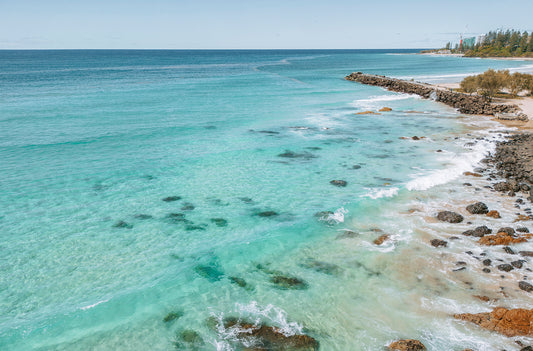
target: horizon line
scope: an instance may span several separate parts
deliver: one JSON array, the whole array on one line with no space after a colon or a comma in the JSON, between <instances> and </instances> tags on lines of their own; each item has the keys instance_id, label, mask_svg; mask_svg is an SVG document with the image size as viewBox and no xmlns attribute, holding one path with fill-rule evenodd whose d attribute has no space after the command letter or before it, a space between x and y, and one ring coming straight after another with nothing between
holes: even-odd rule
<instances>
[{"instance_id":1,"label":"horizon line","mask_svg":"<svg viewBox=\"0 0 533 351\"><path fill-rule=\"evenodd\" d=\"M74 50L123 50L163 50L202 51L218 51L227 50L227 51L250 50L258 51L265 50L263 51L270 50L418 50L437 49L435 48L0 48L0 51L23 51L27 50L38 51L51 51L55 50L59 51Z\"/></svg>"}]
</instances>

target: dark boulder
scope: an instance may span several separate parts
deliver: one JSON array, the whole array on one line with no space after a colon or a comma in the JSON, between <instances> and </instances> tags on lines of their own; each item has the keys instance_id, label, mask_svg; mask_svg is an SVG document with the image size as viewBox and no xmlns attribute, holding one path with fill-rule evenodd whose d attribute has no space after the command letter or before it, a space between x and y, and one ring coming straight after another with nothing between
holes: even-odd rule
<instances>
[{"instance_id":1,"label":"dark boulder","mask_svg":"<svg viewBox=\"0 0 533 351\"><path fill-rule=\"evenodd\" d=\"M483 237L484 235L491 234L492 232L492 230L486 226L478 226L480 227L476 227L473 232L473 236L478 237Z\"/></svg>"},{"instance_id":2,"label":"dark boulder","mask_svg":"<svg viewBox=\"0 0 533 351\"><path fill-rule=\"evenodd\" d=\"M533 285L532 285L529 283L524 281L520 281L518 285L521 290L523 290L527 292L533 292Z\"/></svg>"},{"instance_id":3,"label":"dark boulder","mask_svg":"<svg viewBox=\"0 0 533 351\"><path fill-rule=\"evenodd\" d=\"M512 265L508 264L501 264L497 266L498 269L502 271L508 272L514 269Z\"/></svg>"},{"instance_id":4,"label":"dark boulder","mask_svg":"<svg viewBox=\"0 0 533 351\"><path fill-rule=\"evenodd\" d=\"M517 261L513 261L512 260L511 265L514 267L518 269L522 268L523 267L523 263L527 261L521 260L515 260Z\"/></svg>"},{"instance_id":5,"label":"dark boulder","mask_svg":"<svg viewBox=\"0 0 533 351\"><path fill-rule=\"evenodd\" d=\"M331 184L338 187L345 187L347 186L347 182L343 180L333 180L329 182L331 183L329 184Z\"/></svg>"},{"instance_id":6,"label":"dark boulder","mask_svg":"<svg viewBox=\"0 0 533 351\"><path fill-rule=\"evenodd\" d=\"M501 182L493 185L494 190L501 192L505 192L510 190L508 184L505 182Z\"/></svg>"},{"instance_id":7,"label":"dark boulder","mask_svg":"<svg viewBox=\"0 0 533 351\"><path fill-rule=\"evenodd\" d=\"M515 230L513 228L509 227L502 227L504 228L500 228L497 232L498 233L503 232L511 236L514 236L515 232Z\"/></svg>"},{"instance_id":8,"label":"dark boulder","mask_svg":"<svg viewBox=\"0 0 533 351\"><path fill-rule=\"evenodd\" d=\"M489 212L488 208L486 204L482 202L476 202L478 203L471 204L466 207L466 209L469 213L474 214L486 214Z\"/></svg>"},{"instance_id":9,"label":"dark boulder","mask_svg":"<svg viewBox=\"0 0 533 351\"><path fill-rule=\"evenodd\" d=\"M437 218L438 220L451 223L459 223L463 221L464 217L461 215L457 213L450 211L442 211L438 213Z\"/></svg>"},{"instance_id":10,"label":"dark boulder","mask_svg":"<svg viewBox=\"0 0 533 351\"><path fill-rule=\"evenodd\" d=\"M447 246L447 242L443 240L438 239L434 239L430 242L432 246L437 247L445 247Z\"/></svg>"}]
</instances>

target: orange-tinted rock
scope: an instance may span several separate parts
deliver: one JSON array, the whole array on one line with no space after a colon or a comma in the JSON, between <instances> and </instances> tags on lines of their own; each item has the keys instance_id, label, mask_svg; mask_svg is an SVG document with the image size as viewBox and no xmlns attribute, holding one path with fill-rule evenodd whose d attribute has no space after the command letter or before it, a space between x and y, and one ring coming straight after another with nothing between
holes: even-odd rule
<instances>
[{"instance_id":1,"label":"orange-tinted rock","mask_svg":"<svg viewBox=\"0 0 533 351\"><path fill-rule=\"evenodd\" d=\"M358 112L354 114L356 115L380 115L382 114L372 111L361 111L363 112Z\"/></svg>"},{"instance_id":2,"label":"orange-tinted rock","mask_svg":"<svg viewBox=\"0 0 533 351\"><path fill-rule=\"evenodd\" d=\"M531 219L533 219L531 216L527 216L527 215L520 214L514 221L514 222L523 221L527 221Z\"/></svg>"},{"instance_id":3,"label":"orange-tinted rock","mask_svg":"<svg viewBox=\"0 0 533 351\"><path fill-rule=\"evenodd\" d=\"M497 219L501 218L501 217L498 211L494 210L489 211L486 215L489 217L491 217Z\"/></svg>"},{"instance_id":4,"label":"orange-tinted rock","mask_svg":"<svg viewBox=\"0 0 533 351\"><path fill-rule=\"evenodd\" d=\"M390 236L388 234L383 234L372 242L376 245L382 245L384 241L388 240Z\"/></svg>"},{"instance_id":5,"label":"orange-tinted rock","mask_svg":"<svg viewBox=\"0 0 533 351\"><path fill-rule=\"evenodd\" d=\"M481 174L467 171L468 172L464 172L463 175L468 176L478 177L482 177L482 175Z\"/></svg>"},{"instance_id":6,"label":"orange-tinted rock","mask_svg":"<svg viewBox=\"0 0 533 351\"><path fill-rule=\"evenodd\" d=\"M482 245L492 246L497 245L504 245L515 244L525 242L530 238L531 238L532 234L527 234L515 237L512 236L507 233L503 232L499 232L494 235L486 235L477 242Z\"/></svg>"},{"instance_id":7,"label":"orange-tinted rock","mask_svg":"<svg viewBox=\"0 0 533 351\"><path fill-rule=\"evenodd\" d=\"M483 328L491 331L495 331L509 337L518 336L533 336L533 310L519 309L513 309L509 310L505 308L499 307L489 313L465 314L458 314L454 315L455 318L471 322L476 324Z\"/></svg>"},{"instance_id":8,"label":"orange-tinted rock","mask_svg":"<svg viewBox=\"0 0 533 351\"><path fill-rule=\"evenodd\" d=\"M388 346L389 350L402 351L421 351L426 350L426 348L420 341L411 339L407 339L403 340L395 341Z\"/></svg>"},{"instance_id":9,"label":"orange-tinted rock","mask_svg":"<svg viewBox=\"0 0 533 351\"><path fill-rule=\"evenodd\" d=\"M490 301L490 298L486 296L476 295L474 295L472 296L482 301L486 302Z\"/></svg>"},{"instance_id":10,"label":"orange-tinted rock","mask_svg":"<svg viewBox=\"0 0 533 351\"><path fill-rule=\"evenodd\" d=\"M384 107L380 109L379 112L388 112L392 111L392 108L386 107Z\"/></svg>"}]
</instances>

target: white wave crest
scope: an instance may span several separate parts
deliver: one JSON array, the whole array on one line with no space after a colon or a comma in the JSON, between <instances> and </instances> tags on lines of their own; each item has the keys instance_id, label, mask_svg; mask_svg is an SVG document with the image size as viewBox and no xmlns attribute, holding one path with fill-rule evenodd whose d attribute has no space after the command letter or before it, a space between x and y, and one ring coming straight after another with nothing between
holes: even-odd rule
<instances>
[{"instance_id":1,"label":"white wave crest","mask_svg":"<svg viewBox=\"0 0 533 351\"><path fill-rule=\"evenodd\" d=\"M285 311L280 308L270 304L263 308L255 300L247 304L236 303L234 312L238 314L238 319L253 323L254 327L264 323L276 327L278 331L287 337L299 334L303 334L303 326L295 322L289 322ZM243 338L241 335L251 333L253 329L248 329L242 328L240 324L237 324L228 328L224 328L224 313L212 314L217 320L217 331L219 339L212 342L218 351L222 351L233 350L231 343L237 341L245 347L253 347L256 341L250 338Z\"/></svg>"},{"instance_id":2,"label":"white wave crest","mask_svg":"<svg viewBox=\"0 0 533 351\"><path fill-rule=\"evenodd\" d=\"M359 196L362 197L368 197L375 200L376 199L387 197L389 198L397 195L399 191L399 188L395 187L390 187L392 188L367 188L365 189L369 191L365 194Z\"/></svg>"},{"instance_id":3,"label":"white wave crest","mask_svg":"<svg viewBox=\"0 0 533 351\"><path fill-rule=\"evenodd\" d=\"M92 308L98 305L109 301L109 299L105 300L102 300L90 305L84 306L85 307L80 307L81 310L87 310Z\"/></svg>"},{"instance_id":4,"label":"white wave crest","mask_svg":"<svg viewBox=\"0 0 533 351\"><path fill-rule=\"evenodd\" d=\"M357 108L369 108L381 106L381 103L401 100L412 99L421 99L421 97L417 95L411 94L396 94L394 95L381 95L371 96L366 99L361 99L353 101L350 105Z\"/></svg>"},{"instance_id":5,"label":"white wave crest","mask_svg":"<svg viewBox=\"0 0 533 351\"><path fill-rule=\"evenodd\" d=\"M326 218L325 220L329 222L337 223L341 223L344 222L344 216L347 212L348 214L348 210L344 209L344 207L342 207L338 209L332 214L329 214Z\"/></svg>"},{"instance_id":6,"label":"white wave crest","mask_svg":"<svg viewBox=\"0 0 533 351\"><path fill-rule=\"evenodd\" d=\"M456 179L462 175L465 171L472 171L475 165L479 163L484 156L488 151L492 151L495 147L494 143L479 142L473 146L473 151L459 154L453 153L446 154L443 159L448 165L445 169L430 171L429 173L423 172L415 174L415 178L410 181L406 184L406 188L410 191L417 190L426 190L435 186L447 183Z\"/></svg>"}]
</instances>

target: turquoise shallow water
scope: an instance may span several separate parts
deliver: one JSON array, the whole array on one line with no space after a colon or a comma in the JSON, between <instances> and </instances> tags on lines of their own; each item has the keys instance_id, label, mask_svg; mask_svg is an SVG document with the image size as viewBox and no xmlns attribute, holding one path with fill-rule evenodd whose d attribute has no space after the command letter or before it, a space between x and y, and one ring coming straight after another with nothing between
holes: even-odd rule
<instances>
[{"instance_id":1,"label":"turquoise shallow water","mask_svg":"<svg viewBox=\"0 0 533 351\"><path fill-rule=\"evenodd\" d=\"M420 333L444 348L454 344L421 316L406 317L412 307L402 301L414 289L388 270L394 265L383 253L341 235L347 229L370 234L373 226L392 228L408 237L413 229L387 214L425 189L447 182L471 166L483 150L465 149L461 139L470 127L453 109L425 100L343 80L352 70L432 81L452 80L463 74L504 67L523 68L527 63L411 55L406 52L372 51L0 51L0 295L0 347L9 350L123 350L174 350L183 330L196 330L204 342L195 345L179 344L182 349L221 350L236 348L228 331L208 329L206 318L236 315L258 318L291 332L305 330L319 340L323 350L374 349L402 333ZM271 283L272 269L306 281L306 290L284 290ZM394 110L378 116L353 113L388 106ZM169 323L162 319L172 311L181 316ZM425 136L427 141L418 143L400 137ZM330 185L333 179L346 180L346 188ZM318 217L319 210L333 212ZM162 201L173 196L177 201Z\"/></svg>"}]
</instances>

